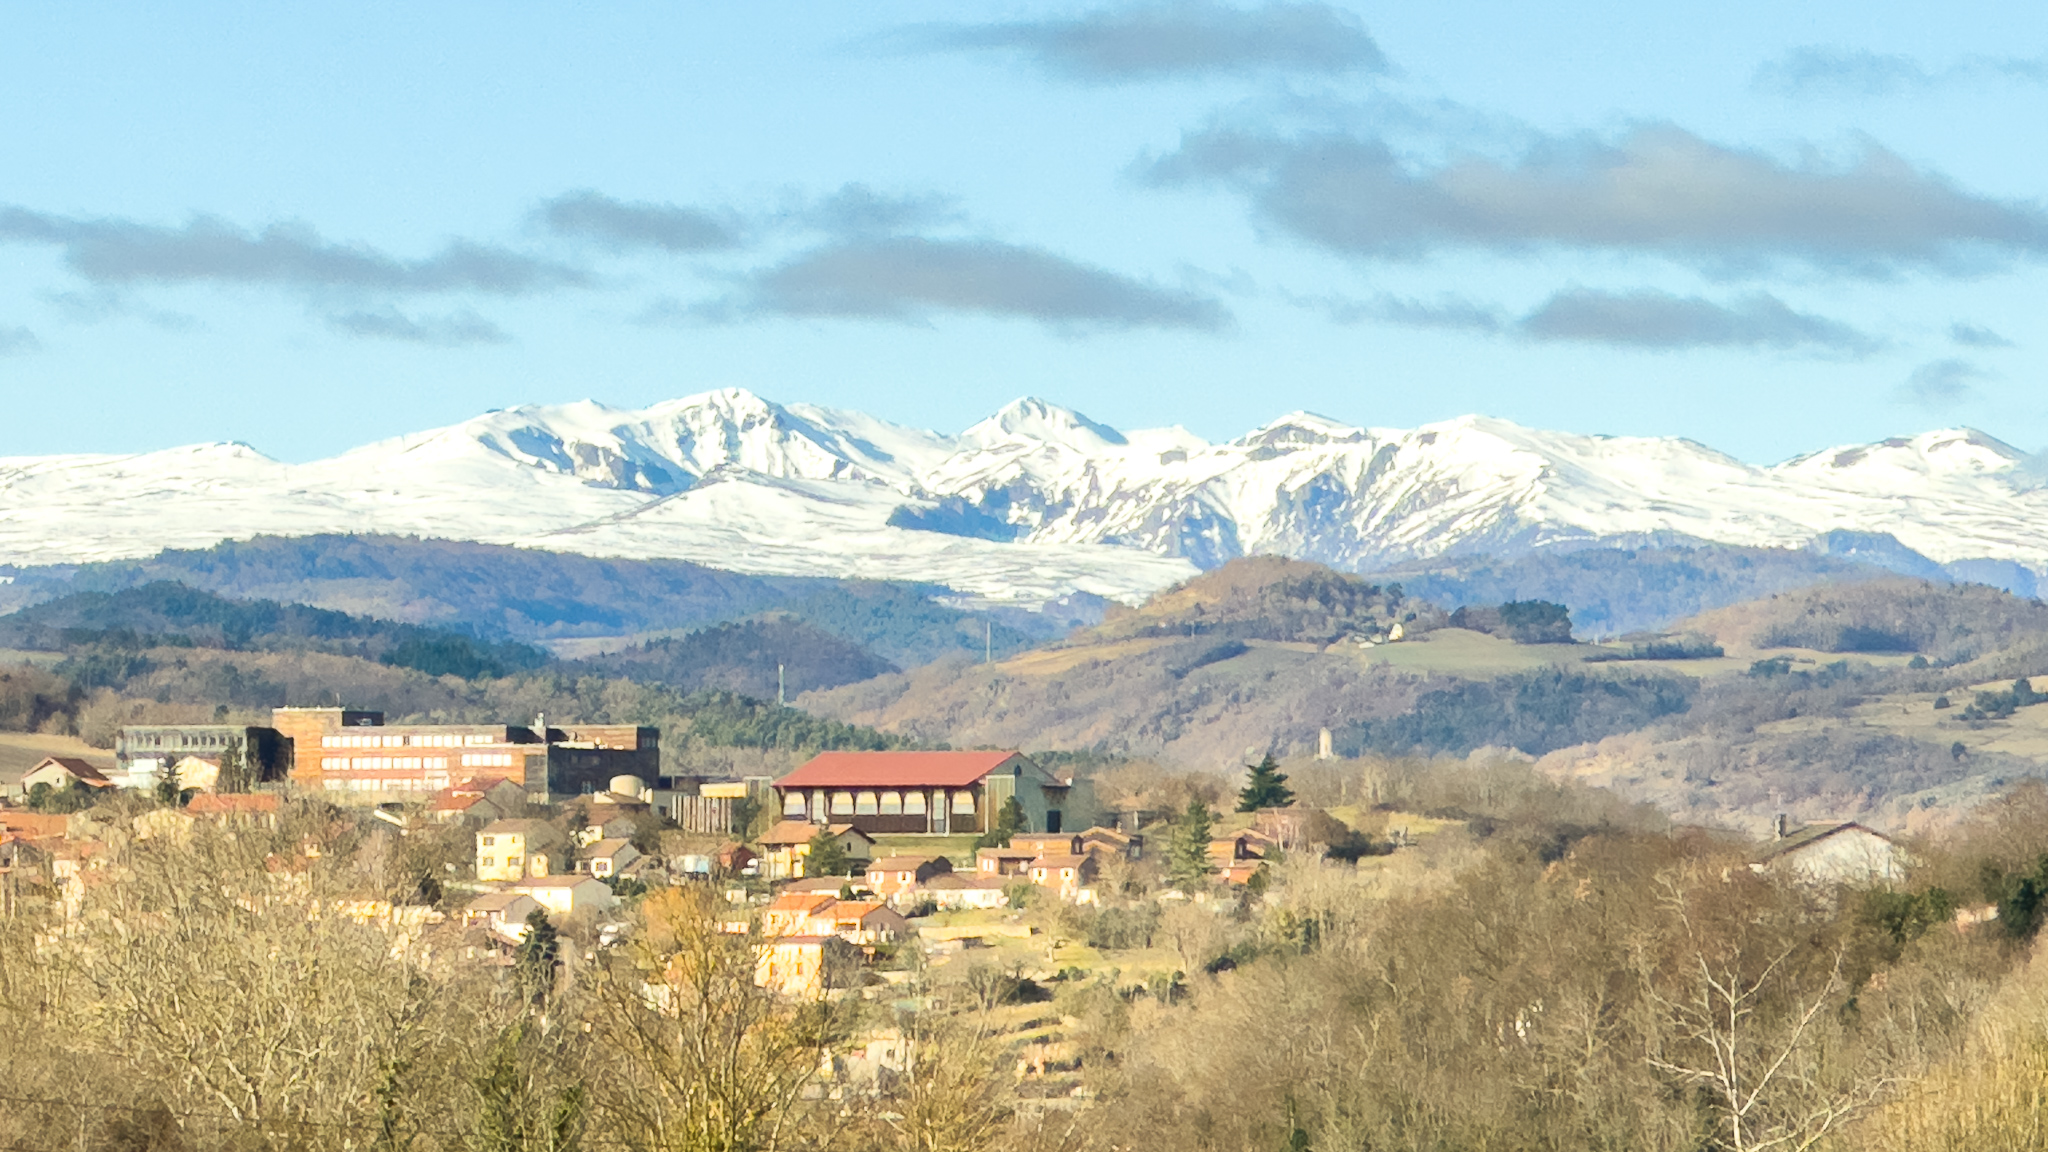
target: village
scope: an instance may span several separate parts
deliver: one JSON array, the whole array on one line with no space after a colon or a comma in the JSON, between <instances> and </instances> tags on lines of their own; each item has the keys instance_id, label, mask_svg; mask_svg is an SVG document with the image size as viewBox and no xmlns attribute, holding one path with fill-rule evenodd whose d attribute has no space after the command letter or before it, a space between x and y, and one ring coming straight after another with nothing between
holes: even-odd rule
<instances>
[{"instance_id":1,"label":"village","mask_svg":"<svg viewBox=\"0 0 2048 1152\"><path fill-rule=\"evenodd\" d=\"M109 770L77 757L46 757L9 786L0 813L0 880L9 913L39 892L75 916L90 886L119 882L110 862L124 843L187 836L198 822L276 825L290 804L331 804L377 834L433 843L439 856L413 902L354 900L345 911L364 922L399 923L428 946L479 964L506 966L538 931L612 948L631 935L631 906L652 890L687 885L711 890L728 910L723 929L755 941L755 982L785 997L874 996L948 964L997 963L1021 979L1092 973L1104 956L1059 908L1100 910L1142 892L1206 918L1229 917L1266 890L1279 863L1300 856L1398 875L1401 854L1444 823L1419 817L1373 840L1328 812L1295 804L1268 759L1230 812L1100 812L1087 781L1048 772L1017 750L821 752L782 778L656 777L659 733L650 728L385 724L379 713L339 708L277 708L271 727L157 726L123 729ZM1888 837L1848 821L1790 827L1782 817L1755 862L1822 884L1897 879L1903 860ZM1125 948L1115 972L1139 988L1184 978L1187 959L1167 948ZM122 794L162 801L121 817L99 800Z\"/></svg>"}]
</instances>

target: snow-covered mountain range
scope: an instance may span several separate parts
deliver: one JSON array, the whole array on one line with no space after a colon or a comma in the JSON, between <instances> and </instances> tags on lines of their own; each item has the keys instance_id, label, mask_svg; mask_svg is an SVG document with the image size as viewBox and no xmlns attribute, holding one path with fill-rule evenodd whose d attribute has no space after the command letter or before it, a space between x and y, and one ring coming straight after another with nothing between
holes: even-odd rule
<instances>
[{"instance_id":1,"label":"snow-covered mountain range","mask_svg":"<svg viewBox=\"0 0 2048 1152\"><path fill-rule=\"evenodd\" d=\"M1218 445L1176 428L1121 432L1044 401L1021 399L956 436L901 427L855 412L774 402L731 388L628 411L591 402L509 409L305 464L284 464L233 442L138 454L0 458L0 564L35 565L136 557L260 534L393 533L516 544L595 555L681 558L745 572L930 580L982 598L1037 601L1079 590L1129 601L1239 554L1278 553L1360 571L1436 556L1618 542L1689 541L1804 548L1829 533L1883 534L1953 570L2048 572L2048 490L2026 453L1966 428L1823 451L1769 467L1750 466L1689 440L1563 435L1474 415L1410 430L1353 427L1300 412Z\"/></svg>"}]
</instances>

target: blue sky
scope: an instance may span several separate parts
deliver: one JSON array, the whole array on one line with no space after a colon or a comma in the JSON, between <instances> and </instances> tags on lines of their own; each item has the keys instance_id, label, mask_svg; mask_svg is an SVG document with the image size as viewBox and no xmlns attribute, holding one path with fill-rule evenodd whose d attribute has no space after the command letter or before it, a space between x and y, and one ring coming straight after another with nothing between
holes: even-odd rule
<instances>
[{"instance_id":1,"label":"blue sky","mask_svg":"<svg viewBox=\"0 0 2048 1152\"><path fill-rule=\"evenodd\" d=\"M1477 411L1573 432L1688 435L1758 463L1837 443L1969 423L2033 451L2047 445L2048 10L2016 5L1449 3L374 5L10 5L0 53L0 455L137 450L229 438L293 460L515 404L592 398L632 406L727 384L954 431L1020 394L1037 394L1123 427L1176 423L1224 439L1299 407L1355 423L1403 426Z\"/></svg>"}]
</instances>

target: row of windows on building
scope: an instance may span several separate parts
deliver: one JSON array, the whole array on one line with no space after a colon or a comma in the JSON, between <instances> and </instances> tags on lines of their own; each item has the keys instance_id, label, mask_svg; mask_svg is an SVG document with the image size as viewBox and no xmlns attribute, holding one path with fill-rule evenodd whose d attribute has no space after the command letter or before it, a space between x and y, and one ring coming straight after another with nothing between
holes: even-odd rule
<instances>
[{"instance_id":1,"label":"row of windows on building","mask_svg":"<svg viewBox=\"0 0 2048 1152\"><path fill-rule=\"evenodd\" d=\"M449 756L361 756L357 757L322 757L321 767L323 771L424 770L446 770L449 766ZM514 754L490 753L465 753L456 758L461 767L515 767Z\"/></svg>"},{"instance_id":2,"label":"row of windows on building","mask_svg":"<svg viewBox=\"0 0 2048 1152\"><path fill-rule=\"evenodd\" d=\"M930 808L943 809L948 802L944 791L934 792L929 802L924 791L835 791L830 794L828 812L832 815L895 815L918 816L927 815ZM950 792L951 814L971 816L976 812L974 792L969 791ZM793 791L784 796L784 815L801 818L807 811L804 793Z\"/></svg>"},{"instance_id":3,"label":"row of windows on building","mask_svg":"<svg viewBox=\"0 0 2048 1152\"><path fill-rule=\"evenodd\" d=\"M362 776L354 777L336 777L325 779L322 783L323 790L334 791L406 792L436 792L449 786L451 782L448 776L444 774L437 776L410 776L383 778Z\"/></svg>"},{"instance_id":4,"label":"row of windows on building","mask_svg":"<svg viewBox=\"0 0 2048 1152\"><path fill-rule=\"evenodd\" d=\"M322 736L321 743L322 748L360 748L427 747L458 747L483 744L501 744L507 742L501 735L486 733L482 734L376 734L368 735L348 734Z\"/></svg>"},{"instance_id":5,"label":"row of windows on building","mask_svg":"<svg viewBox=\"0 0 2048 1152\"><path fill-rule=\"evenodd\" d=\"M140 745L146 741L148 747L165 747L168 738L172 747L239 747L242 742L239 738L213 734L201 734L173 733L168 735L161 733L155 733L133 743Z\"/></svg>"}]
</instances>

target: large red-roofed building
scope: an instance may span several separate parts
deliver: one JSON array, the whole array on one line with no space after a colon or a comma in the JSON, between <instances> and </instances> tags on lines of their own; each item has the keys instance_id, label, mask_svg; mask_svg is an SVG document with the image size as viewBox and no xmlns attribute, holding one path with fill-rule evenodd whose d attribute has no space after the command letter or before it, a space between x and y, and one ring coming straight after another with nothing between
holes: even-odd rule
<instances>
[{"instance_id":1,"label":"large red-roofed building","mask_svg":"<svg viewBox=\"0 0 2048 1152\"><path fill-rule=\"evenodd\" d=\"M1027 831L1059 831L1063 825L1069 788L1018 751L823 752L775 783L783 819L851 825L868 834L962 834L983 832L1007 799L1014 795L1022 804Z\"/></svg>"}]
</instances>

